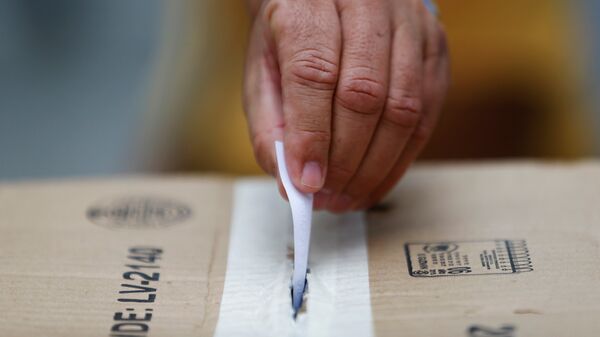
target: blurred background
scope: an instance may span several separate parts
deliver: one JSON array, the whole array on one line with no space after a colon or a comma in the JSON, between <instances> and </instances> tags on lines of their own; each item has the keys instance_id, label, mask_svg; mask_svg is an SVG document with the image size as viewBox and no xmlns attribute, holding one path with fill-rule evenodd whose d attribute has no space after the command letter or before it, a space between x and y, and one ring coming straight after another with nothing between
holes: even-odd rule
<instances>
[{"instance_id":1,"label":"blurred background","mask_svg":"<svg viewBox=\"0 0 600 337\"><path fill-rule=\"evenodd\" d=\"M244 174L260 173L252 155L241 104L241 83L246 36L250 23L243 0L0 0L0 180L95 175L138 172L205 171ZM421 158L429 160L499 159L531 157L555 160L586 158L600 154L600 34L600 0L465 0L461 1L439 0L441 19L447 30L452 60L452 83L444 113L433 139Z\"/></svg>"}]
</instances>

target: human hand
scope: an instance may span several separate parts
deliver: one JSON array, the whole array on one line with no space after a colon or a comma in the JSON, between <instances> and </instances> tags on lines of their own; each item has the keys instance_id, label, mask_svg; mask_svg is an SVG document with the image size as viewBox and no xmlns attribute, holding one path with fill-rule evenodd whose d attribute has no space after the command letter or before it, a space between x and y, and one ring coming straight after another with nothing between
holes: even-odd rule
<instances>
[{"instance_id":1,"label":"human hand","mask_svg":"<svg viewBox=\"0 0 600 337\"><path fill-rule=\"evenodd\" d=\"M381 199L396 184L427 142L437 121L449 81L449 65L445 35L434 15L426 9L421 0L255 0L254 17L247 58L244 85L244 103L254 150L258 162L265 171L277 177L274 140L284 140L288 171L295 186L302 192L315 193L315 207L340 212L369 207ZM280 192L284 193L279 180Z\"/></svg>"}]
</instances>

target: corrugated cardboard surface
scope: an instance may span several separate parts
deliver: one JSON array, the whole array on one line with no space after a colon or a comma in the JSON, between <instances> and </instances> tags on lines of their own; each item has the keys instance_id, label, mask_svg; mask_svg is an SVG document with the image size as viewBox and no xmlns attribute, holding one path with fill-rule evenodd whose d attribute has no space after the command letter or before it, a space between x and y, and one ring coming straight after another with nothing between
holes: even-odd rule
<instances>
[{"instance_id":1,"label":"corrugated cardboard surface","mask_svg":"<svg viewBox=\"0 0 600 337\"><path fill-rule=\"evenodd\" d=\"M377 336L595 336L600 327L600 165L593 163L568 165L512 164L428 167L412 171L392 197L387 211L373 212L369 214L369 259L372 305ZM408 242L448 242L483 241L497 239L526 240L533 271L528 272L485 275L460 274L455 276L415 277L409 275L404 244Z\"/></svg>"},{"instance_id":2,"label":"corrugated cardboard surface","mask_svg":"<svg viewBox=\"0 0 600 337\"><path fill-rule=\"evenodd\" d=\"M422 166L412 170L384 206L368 213L369 278L374 329L377 336L594 336L600 327L600 164L505 164ZM231 180L215 177L136 177L120 179L0 184L0 336L73 336L88 335L121 336L211 336L216 324L226 267L228 235L231 210ZM505 241L526 243L527 252L513 259L530 267L487 274L485 264L478 261L481 245ZM422 268L421 260L415 262L410 276L407 254L418 255L420 247L430 246L440 256L456 252L471 256L469 270L448 276L449 268Z\"/></svg>"},{"instance_id":3,"label":"corrugated cardboard surface","mask_svg":"<svg viewBox=\"0 0 600 337\"><path fill-rule=\"evenodd\" d=\"M132 178L126 179L87 181L6 184L0 187L0 336L12 337L29 336L91 336L128 335L127 331L142 331L146 325L152 336L178 336L211 335L215 326L225 273L231 196L230 181L218 178ZM98 219L111 224L94 224L87 213L97 207L112 208L104 205L116 202L112 210L131 204L131 198L153 201L168 210L170 201L189 208L180 218L153 214L158 208L146 207L145 217L122 213L110 221ZM130 281L123 274L130 271L140 271L152 278L158 273L158 281L149 280L146 286L142 275L129 275ZM148 299L151 294L157 295L153 302L123 302L118 299ZM118 293L140 289L127 287L122 284L151 288L143 293ZM146 319L151 314L149 320L135 321L115 320L119 312L122 318ZM151 248L163 250L152 258L147 253ZM120 225L118 219L129 219Z\"/></svg>"}]
</instances>

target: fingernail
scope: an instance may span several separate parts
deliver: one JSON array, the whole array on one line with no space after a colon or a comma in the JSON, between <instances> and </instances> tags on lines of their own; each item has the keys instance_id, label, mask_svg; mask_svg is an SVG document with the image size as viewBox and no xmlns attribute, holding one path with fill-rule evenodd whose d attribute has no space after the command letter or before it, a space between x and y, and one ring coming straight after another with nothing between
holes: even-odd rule
<instances>
[{"instance_id":1,"label":"fingernail","mask_svg":"<svg viewBox=\"0 0 600 337\"><path fill-rule=\"evenodd\" d=\"M305 163L302 173L301 181L302 185L313 188L321 188L323 184L323 177L320 166L317 162L313 161Z\"/></svg>"}]
</instances>

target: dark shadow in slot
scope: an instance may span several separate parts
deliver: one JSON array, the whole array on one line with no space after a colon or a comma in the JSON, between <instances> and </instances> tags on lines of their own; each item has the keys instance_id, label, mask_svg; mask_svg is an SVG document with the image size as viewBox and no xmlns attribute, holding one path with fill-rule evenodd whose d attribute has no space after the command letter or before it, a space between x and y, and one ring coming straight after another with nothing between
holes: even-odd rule
<instances>
[{"instance_id":1,"label":"dark shadow in slot","mask_svg":"<svg viewBox=\"0 0 600 337\"><path fill-rule=\"evenodd\" d=\"M300 305L297 309L293 305L293 301L294 295L293 290L293 286L290 286L290 293L292 300L292 305L294 313L293 314L293 319L296 320L298 315L306 313L306 301L307 303L309 289L308 284L308 280L306 279L305 278L304 291ZM310 272L310 269L311 268L307 269L307 276Z\"/></svg>"}]
</instances>

